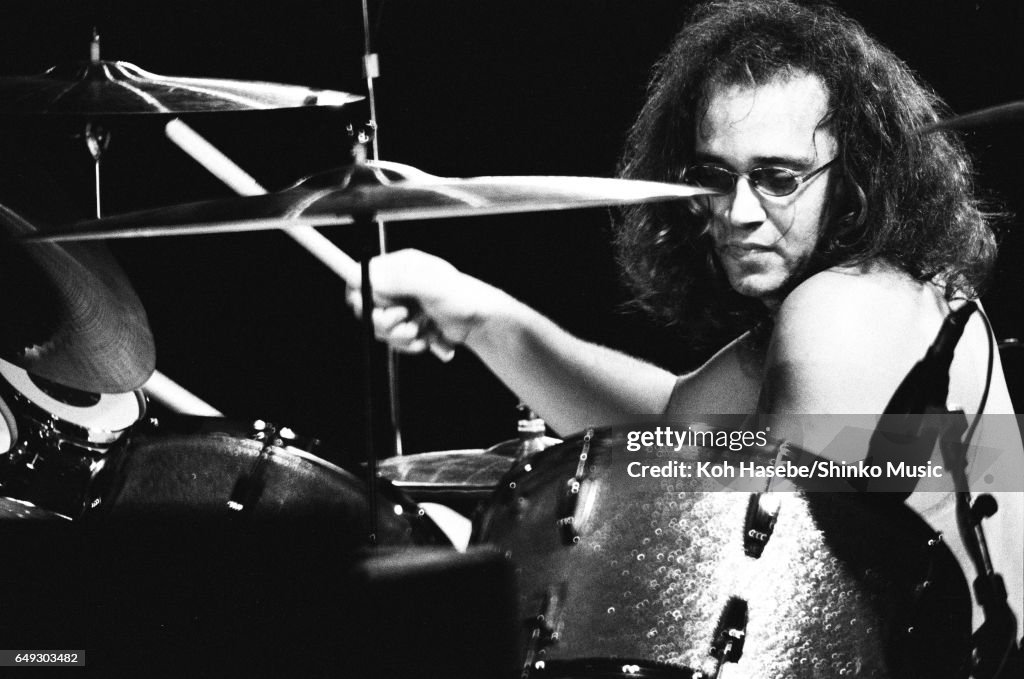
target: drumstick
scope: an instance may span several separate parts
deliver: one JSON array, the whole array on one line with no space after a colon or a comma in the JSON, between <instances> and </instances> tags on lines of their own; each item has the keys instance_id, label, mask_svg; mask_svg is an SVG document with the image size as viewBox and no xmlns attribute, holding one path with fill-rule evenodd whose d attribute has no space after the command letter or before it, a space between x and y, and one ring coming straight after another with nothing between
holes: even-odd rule
<instances>
[{"instance_id":1,"label":"drumstick","mask_svg":"<svg viewBox=\"0 0 1024 679\"><path fill-rule=\"evenodd\" d=\"M224 414L159 371L154 371L142 388L148 396L175 412L190 415L210 417L224 417Z\"/></svg>"},{"instance_id":2,"label":"drumstick","mask_svg":"<svg viewBox=\"0 0 1024 679\"><path fill-rule=\"evenodd\" d=\"M237 193L244 196L264 195L268 192L252 177L180 119L175 119L166 124L165 131L169 139L206 169ZM293 226L281 230L335 273L350 287L359 287L361 283L361 269L358 263L311 226ZM429 349L440 361L449 362L454 356L454 348L441 338L434 335L427 338Z\"/></svg>"}]
</instances>

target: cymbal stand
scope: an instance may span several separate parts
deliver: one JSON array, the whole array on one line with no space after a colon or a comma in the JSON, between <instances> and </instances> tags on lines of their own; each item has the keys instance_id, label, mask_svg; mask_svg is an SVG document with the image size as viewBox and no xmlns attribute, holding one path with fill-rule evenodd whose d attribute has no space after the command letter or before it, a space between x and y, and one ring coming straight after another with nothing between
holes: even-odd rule
<instances>
[{"instance_id":1,"label":"cymbal stand","mask_svg":"<svg viewBox=\"0 0 1024 679\"><path fill-rule=\"evenodd\" d=\"M156 370L143 387L148 396L165 405L173 411L192 415L222 417L223 413L162 373ZM94 212L97 219L102 218L102 177L101 170L102 160L111 140L111 133L96 122L91 120L86 125L82 135L94 165ZM90 61L97 64L100 60L100 35L94 27L90 44Z\"/></svg>"},{"instance_id":2,"label":"cymbal stand","mask_svg":"<svg viewBox=\"0 0 1024 679\"><path fill-rule=\"evenodd\" d=\"M102 218L101 195L101 167L102 157L110 142L110 133L98 124L93 122L86 123L85 131L83 136L94 164L95 211L96 219Z\"/></svg>"},{"instance_id":3,"label":"cymbal stand","mask_svg":"<svg viewBox=\"0 0 1024 679\"><path fill-rule=\"evenodd\" d=\"M370 545L375 547L376 543L378 505L377 492L377 458L375 445L374 388L375 364L374 355L376 347L373 318L374 301L370 271L370 261L376 253L377 248L374 241L375 221L372 214L363 213L354 215L354 226L358 231L362 249L360 258L362 314L362 345L364 360L364 405L365 409L364 434L367 468L368 516L368 533ZM377 223L378 232L381 224Z\"/></svg>"},{"instance_id":4,"label":"cymbal stand","mask_svg":"<svg viewBox=\"0 0 1024 679\"><path fill-rule=\"evenodd\" d=\"M993 567L982 524L983 520L995 514L998 508L995 499L987 493L973 499L967 476L966 443L960 439L967 428L967 421L963 411L953 411L953 421L947 422L939 442L945 468L954 482L957 525L965 548L977 574L973 582L975 595L982 608L984 620L973 636L974 652L971 676L981 679L997 679L1003 676L1002 670L1016 647L1017 621L1008 603L1005 580Z\"/></svg>"},{"instance_id":5,"label":"cymbal stand","mask_svg":"<svg viewBox=\"0 0 1024 679\"><path fill-rule=\"evenodd\" d=\"M89 153L93 160L94 168L95 217L98 219L102 217L101 197L101 165L103 155L109 145L111 137L109 132L94 121L88 121L85 126L84 132L81 136L85 141ZM90 43L90 61L94 64L100 62L100 37L98 32L94 27Z\"/></svg>"},{"instance_id":6,"label":"cymbal stand","mask_svg":"<svg viewBox=\"0 0 1024 679\"><path fill-rule=\"evenodd\" d=\"M374 80L380 75L378 55L373 51L368 0L362 0L361 6L362 11L364 46L363 65L363 74L366 81L369 118L367 125L370 139L360 139L360 142L369 142L369 159L379 161L379 128L377 119ZM399 358L396 351L389 349L387 355L388 395L389 399L393 454L403 455L403 448L401 426L398 369ZM385 222L376 219L379 253L387 253L387 235Z\"/></svg>"}]
</instances>

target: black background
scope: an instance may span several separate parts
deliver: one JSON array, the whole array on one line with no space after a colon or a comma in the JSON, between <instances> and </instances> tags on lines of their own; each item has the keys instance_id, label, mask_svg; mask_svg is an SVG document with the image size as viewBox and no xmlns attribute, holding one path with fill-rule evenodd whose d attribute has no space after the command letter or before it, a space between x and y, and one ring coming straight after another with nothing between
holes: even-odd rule
<instances>
[{"instance_id":1,"label":"black background","mask_svg":"<svg viewBox=\"0 0 1024 679\"><path fill-rule=\"evenodd\" d=\"M381 156L443 176L542 174L612 176L625 130L640 107L650 67L667 46L693 4L676 0L484 3L467 0L423 1L371 3L373 41L383 72L376 84ZM324 455L344 463L360 453L363 385L357 324L343 303L344 285L281 233L129 240L110 243L146 307L157 344L159 369L235 418L263 417L333 442ZM86 58L92 26L101 31L103 58L128 61L158 74L275 81L365 94L361 6L355 0L270 2L180 0L172 3L108 2L5 3L0 11L0 75L39 73L55 63ZM417 247L449 258L457 267L506 289L580 335L682 371L704 358L668 331L620 308L626 299L613 266L605 211L584 211L395 224L389 228L391 248ZM960 113L1024 98L1024 10L1016 0L848 1L839 3L900 55ZM399 371L406 452L485 446L515 435L515 399L471 354L463 350L448 366L426 356L403 360ZM315 110L193 115L188 122L270 189L283 188L302 176L343 163L347 153L346 122L367 120L367 107L360 103L343 111ZM23 119L2 121L3 166L0 200L40 221L61 223L92 216L92 163L78 134L84 120ZM108 214L233 194L165 139L160 118L146 116L103 121L113 136L103 167L104 210ZM1024 120L973 131L968 140L979 159L979 184L1011 212L1023 212ZM1022 334L1020 261L1024 244L1018 216L1002 222L1004 247L993 292L984 298L1000 338ZM356 243L350 229L339 226L324 233L352 254Z\"/></svg>"}]
</instances>

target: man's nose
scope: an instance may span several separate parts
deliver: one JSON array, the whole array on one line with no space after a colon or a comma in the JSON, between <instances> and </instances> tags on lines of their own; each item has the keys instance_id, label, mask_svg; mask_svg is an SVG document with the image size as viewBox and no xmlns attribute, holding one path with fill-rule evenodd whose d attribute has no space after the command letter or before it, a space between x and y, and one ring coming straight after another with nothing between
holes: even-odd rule
<instances>
[{"instance_id":1,"label":"man's nose","mask_svg":"<svg viewBox=\"0 0 1024 679\"><path fill-rule=\"evenodd\" d=\"M759 225L767 219L767 215L762 204L760 197L749 180L744 177L738 177L728 212L728 216L731 226L753 228Z\"/></svg>"}]
</instances>

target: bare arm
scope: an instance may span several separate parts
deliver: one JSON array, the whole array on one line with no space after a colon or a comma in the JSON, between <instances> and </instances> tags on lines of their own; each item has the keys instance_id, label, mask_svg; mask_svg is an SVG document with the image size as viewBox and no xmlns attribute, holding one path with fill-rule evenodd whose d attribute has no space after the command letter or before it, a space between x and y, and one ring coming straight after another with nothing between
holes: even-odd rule
<instances>
[{"instance_id":1,"label":"bare arm","mask_svg":"<svg viewBox=\"0 0 1024 679\"><path fill-rule=\"evenodd\" d=\"M574 337L540 314L512 299L468 337L467 344L499 378L561 433L570 433L589 426L610 424L623 421L631 414L660 414L665 408L675 380L671 373L621 353Z\"/></svg>"},{"instance_id":2,"label":"bare arm","mask_svg":"<svg viewBox=\"0 0 1024 679\"><path fill-rule=\"evenodd\" d=\"M421 252L406 250L374 259L371 273L381 308L375 311L374 320L378 336L398 350L417 353L425 350L432 338L470 348L496 376L563 435L591 426L620 422L635 414L657 414L664 411L675 382L673 374L643 361L576 338L539 313L496 288L458 271L447 262ZM358 309L358 290L352 288L348 295L349 302Z\"/></svg>"},{"instance_id":3,"label":"bare arm","mask_svg":"<svg viewBox=\"0 0 1024 679\"><path fill-rule=\"evenodd\" d=\"M698 369L677 379L665 413L669 417L686 418L698 415L722 415L753 414L757 408L764 365L764 351L752 334L748 331L728 344Z\"/></svg>"}]
</instances>

